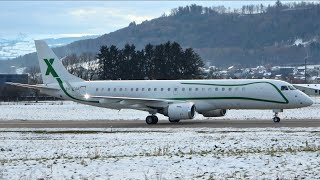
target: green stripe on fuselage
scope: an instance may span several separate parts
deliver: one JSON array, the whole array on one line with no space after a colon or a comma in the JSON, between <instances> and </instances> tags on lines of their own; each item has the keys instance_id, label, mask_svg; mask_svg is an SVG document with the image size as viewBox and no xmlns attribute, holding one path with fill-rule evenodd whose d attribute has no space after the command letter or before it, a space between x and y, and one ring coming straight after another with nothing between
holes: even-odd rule
<instances>
[{"instance_id":1,"label":"green stripe on fuselage","mask_svg":"<svg viewBox=\"0 0 320 180\"><path fill-rule=\"evenodd\" d=\"M234 99L251 100L256 101L267 102L283 104L288 104L289 102L288 100L279 89L277 86L272 83L268 82L251 82L253 83L235 84L219 84L201 83L182 83L180 84L189 85L197 85L216 86L229 86L227 87L234 86L244 86L254 84L266 83L267 84L272 85L281 96L284 100L284 103L283 101L279 101L264 99L257 98L243 97L200 97L182 98L169 98L172 100L206 100L225 99Z\"/></svg>"},{"instance_id":2,"label":"green stripe on fuselage","mask_svg":"<svg viewBox=\"0 0 320 180\"><path fill-rule=\"evenodd\" d=\"M52 66L52 65L54 61L54 59L44 59L44 61L47 65L48 67L45 75L49 75L51 73L54 78L56 78L57 81L60 87L64 93L65 95L74 100L84 102L95 103L99 103L99 101L91 101L75 98L77 97L74 97L68 93L63 84L63 82L60 77L59 77L57 73Z\"/></svg>"}]
</instances>

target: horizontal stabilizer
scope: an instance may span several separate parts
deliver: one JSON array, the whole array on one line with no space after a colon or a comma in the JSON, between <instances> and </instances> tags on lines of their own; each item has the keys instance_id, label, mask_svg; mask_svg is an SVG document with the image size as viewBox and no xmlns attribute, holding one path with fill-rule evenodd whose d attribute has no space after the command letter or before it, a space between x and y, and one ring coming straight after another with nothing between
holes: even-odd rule
<instances>
[{"instance_id":1,"label":"horizontal stabilizer","mask_svg":"<svg viewBox=\"0 0 320 180\"><path fill-rule=\"evenodd\" d=\"M24 84L18 83L6 82L5 84L11 85L19 87L34 89L38 89L39 90L43 89L52 90L59 90L59 88L55 88L42 85L36 85Z\"/></svg>"}]
</instances>

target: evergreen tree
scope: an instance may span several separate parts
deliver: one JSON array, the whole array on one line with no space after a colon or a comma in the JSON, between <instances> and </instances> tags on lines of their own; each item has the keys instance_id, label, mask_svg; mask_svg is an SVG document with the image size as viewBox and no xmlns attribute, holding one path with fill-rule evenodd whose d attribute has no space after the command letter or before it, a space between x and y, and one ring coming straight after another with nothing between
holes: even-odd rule
<instances>
[{"instance_id":1,"label":"evergreen tree","mask_svg":"<svg viewBox=\"0 0 320 180\"><path fill-rule=\"evenodd\" d=\"M149 43L149 44L146 45L144 51L145 51L144 58L144 69L145 73L144 78L149 79L154 79L155 73L154 75L155 71L154 54L154 46Z\"/></svg>"},{"instance_id":2,"label":"evergreen tree","mask_svg":"<svg viewBox=\"0 0 320 180\"><path fill-rule=\"evenodd\" d=\"M135 45L126 44L123 50L119 50L114 46L108 47L103 45L100 49L100 53L96 54L99 60L99 64L98 71L100 79L124 79L128 80L139 79L181 79L200 78L200 68L204 65L199 55L194 52L190 47L184 51L178 43L168 41L167 43L154 46L150 44L146 45L143 50L135 50Z\"/></svg>"},{"instance_id":3,"label":"evergreen tree","mask_svg":"<svg viewBox=\"0 0 320 180\"><path fill-rule=\"evenodd\" d=\"M100 51L101 52L97 54L97 58L99 63L98 69L99 79L104 80L109 79L107 78L111 79L110 74L110 68L112 63L111 62L112 60L110 58L109 48L106 46L101 46Z\"/></svg>"}]
</instances>

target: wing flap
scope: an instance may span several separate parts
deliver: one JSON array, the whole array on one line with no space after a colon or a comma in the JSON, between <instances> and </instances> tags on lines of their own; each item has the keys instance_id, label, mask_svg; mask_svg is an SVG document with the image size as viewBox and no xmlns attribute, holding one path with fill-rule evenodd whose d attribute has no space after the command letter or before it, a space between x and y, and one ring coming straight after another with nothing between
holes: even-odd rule
<instances>
[{"instance_id":1,"label":"wing flap","mask_svg":"<svg viewBox=\"0 0 320 180\"><path fill-rule=\"evenodd\" d=\"M98 99L99 99L99 102L103 104L106 103L119 103L119 104L128 106L141 105L149 107L161 108L166 107L170 104L180 102L185 102L183 101L170 100L162 99L157 99L141 98L123 97L102 96L92 96L89 98Z\"/></svg>"}]
</instances>

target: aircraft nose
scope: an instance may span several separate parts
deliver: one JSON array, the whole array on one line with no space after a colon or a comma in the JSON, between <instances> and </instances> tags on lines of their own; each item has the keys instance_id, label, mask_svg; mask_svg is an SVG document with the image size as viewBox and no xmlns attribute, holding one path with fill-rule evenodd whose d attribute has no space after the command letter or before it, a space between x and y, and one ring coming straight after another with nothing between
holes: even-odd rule
<instances>
[{"instance_id":1,"label":"aircraft nose","mask_svg":"<svg viewBox=\"0 0 320 180\"><path fill-rule=\"evenodd\" d=\"M314 102L308 95L307 97L306 104L307 106L311 106Z\"/></svg>"},{"instance_id":2,"label":"aircraft nose","mask_svg":"<svg viewBox=\"0 0 320 180\"><path fill-rule=\"evenodd\" d=\"M304 94L304 98L302 102L303 105L306 106L310 106L314 103L312 99L308 96Z\"/></svg>"}]
</instances>

